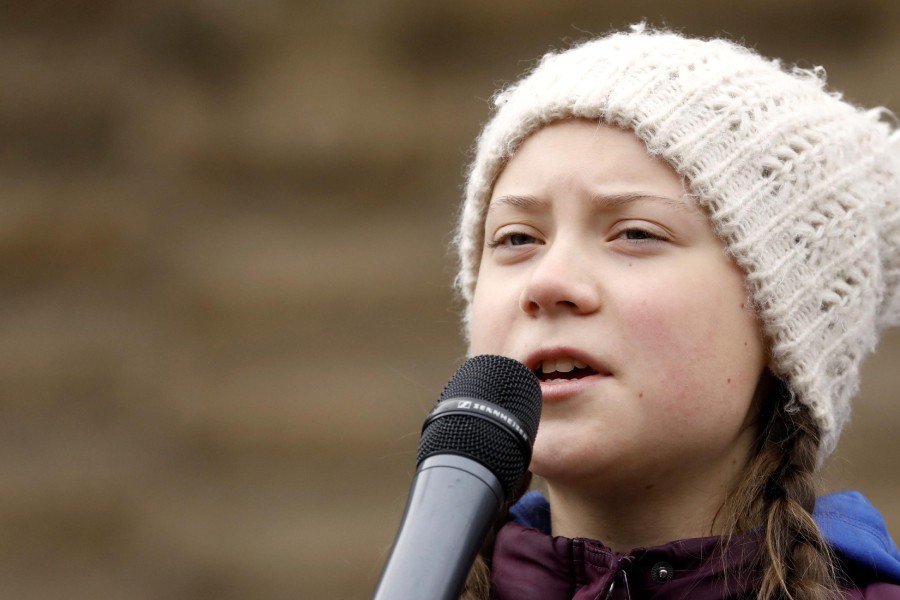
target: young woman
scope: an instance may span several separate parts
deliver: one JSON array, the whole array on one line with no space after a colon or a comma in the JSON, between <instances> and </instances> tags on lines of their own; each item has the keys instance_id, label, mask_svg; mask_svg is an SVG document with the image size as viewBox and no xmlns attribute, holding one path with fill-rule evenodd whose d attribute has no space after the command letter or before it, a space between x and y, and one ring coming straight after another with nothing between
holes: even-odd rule
<instances>
[{"instance_id":1,"label":"young woman","mask_svg":"<svg viewBox=\"0 0 900 600\"><path fill-rule=\"evenodd\" d=\"M876 510L855 492L815 498L816 473L835 445L858 384L860 362L885 327L900 325L900 138L878 111L861 111L825 89L821 72L790 70L724 40L694 40L638 27L546 56L532 72L496 97L496 111L477 142L456 239L461 265L457 281L465 302L470 354L502 354L522 361L541 378L544 406L530 471L541 477L547 493L530 492L505 511L471 573L464 597L524 600L678 598L900 598L900 556Z\"/></svg>"}]
</instances>

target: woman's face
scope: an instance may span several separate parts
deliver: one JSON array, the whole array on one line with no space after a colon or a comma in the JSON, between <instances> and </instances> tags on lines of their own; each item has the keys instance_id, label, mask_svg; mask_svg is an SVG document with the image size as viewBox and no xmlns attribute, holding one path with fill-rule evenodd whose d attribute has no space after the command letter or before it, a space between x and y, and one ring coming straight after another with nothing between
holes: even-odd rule
<instances>
[{"instance_id":1,"label":"woman's face","mask_svg":"<svg viewBox=\"0 0 900 600\"><path fill-rule=\"evenodd\" d=\"M544 403L531 469L551 482L603 490L611 486L688 485L702 477L732 477L742 466L753 440L753 396L767 360L760 329L749 302L742 273L728 257L702 210L686 196L680 179L667 164L648 155L642 142L632 132L584 121L566 121L550 125L529 137L503 170L493 189L485 225L485 241L471 313L471 354L498 354L516 358L540 374Z\"/></svg>"}]
</instances>

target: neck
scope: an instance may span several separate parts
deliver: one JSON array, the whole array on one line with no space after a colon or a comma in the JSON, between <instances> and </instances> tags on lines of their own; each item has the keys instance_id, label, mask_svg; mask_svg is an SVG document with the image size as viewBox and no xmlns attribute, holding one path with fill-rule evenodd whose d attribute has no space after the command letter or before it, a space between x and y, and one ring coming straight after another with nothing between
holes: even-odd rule
<instances>
[{"instance_id":1,"label":"neck","mask_svg":"<svg viewBox=\"0 0 900 600\"><path fill-rule=\"evenodd\" d=\"M551 481L547 482L548 499L551 505L551 526L553 535L588 538L600 541L615 551L626 552L636 548L655 546L676 540L724 534L717 522L717 517L729 492L741 474L736 467L744 461L729 461L731 469L713 470L700 470L704 477L654 479L652 485L646 482L624 481L589 488ZM681 475L697 472L686 468ZM709 477L710 472L716 473L719 477Z\"/></svg>"},{"instance_id":2,"label":"neck","mask_svg":"<svg viewBox=\"0 0 900 600\"><path fill-rule=\"evenodd\" d=\"M673 495L671 490L658 494L649 492L626 498L619 494L612 498L599 497L552 485L548 486L548 495L552 507L551 524L553 534L572 538L581 537L599 540L615 551L626 552L636 548L656 546L673 540L707 536L719 533L713 526L716 514L724 501L724 494L693 494L688 497Z\"/></svg>"}]
</instances>

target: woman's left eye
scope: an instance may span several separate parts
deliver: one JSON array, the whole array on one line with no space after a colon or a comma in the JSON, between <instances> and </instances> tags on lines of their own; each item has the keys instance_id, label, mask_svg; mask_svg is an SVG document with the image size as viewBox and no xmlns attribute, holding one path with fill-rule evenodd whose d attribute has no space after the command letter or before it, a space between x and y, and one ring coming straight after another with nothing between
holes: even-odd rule
<instances>
[{"instance_id":1,"label":"woman's left eye","mask_svg":"<svg viewBox=\"0 0 900 600\"><path fill-rule=\"evenodd\" d=\"M663 236L645 229L639 228L627 228L619 232L617 237L627 240L632 241L657 240L664 240Z\"/></svg>"}]
</instances>

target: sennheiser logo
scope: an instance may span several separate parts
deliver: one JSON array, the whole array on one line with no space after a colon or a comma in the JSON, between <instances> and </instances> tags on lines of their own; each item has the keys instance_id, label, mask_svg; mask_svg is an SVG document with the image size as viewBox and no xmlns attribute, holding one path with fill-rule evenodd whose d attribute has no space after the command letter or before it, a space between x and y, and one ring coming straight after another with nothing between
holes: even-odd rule
<instances>
[{"instance_id":1,"label":"sennheiser logo","mask_svg":"<svg viewBox=\"0 0 900 600\"><path fill-rule=\"evenodd\" d=\"M520 435L524 439L528 440L528 435L521 427L516 420L507 413L494 407L483 404L479 402L467 401L458 401L457 409L466 409L481 412L492 416L503 421Z\"/></svg>"}]
</instances>

